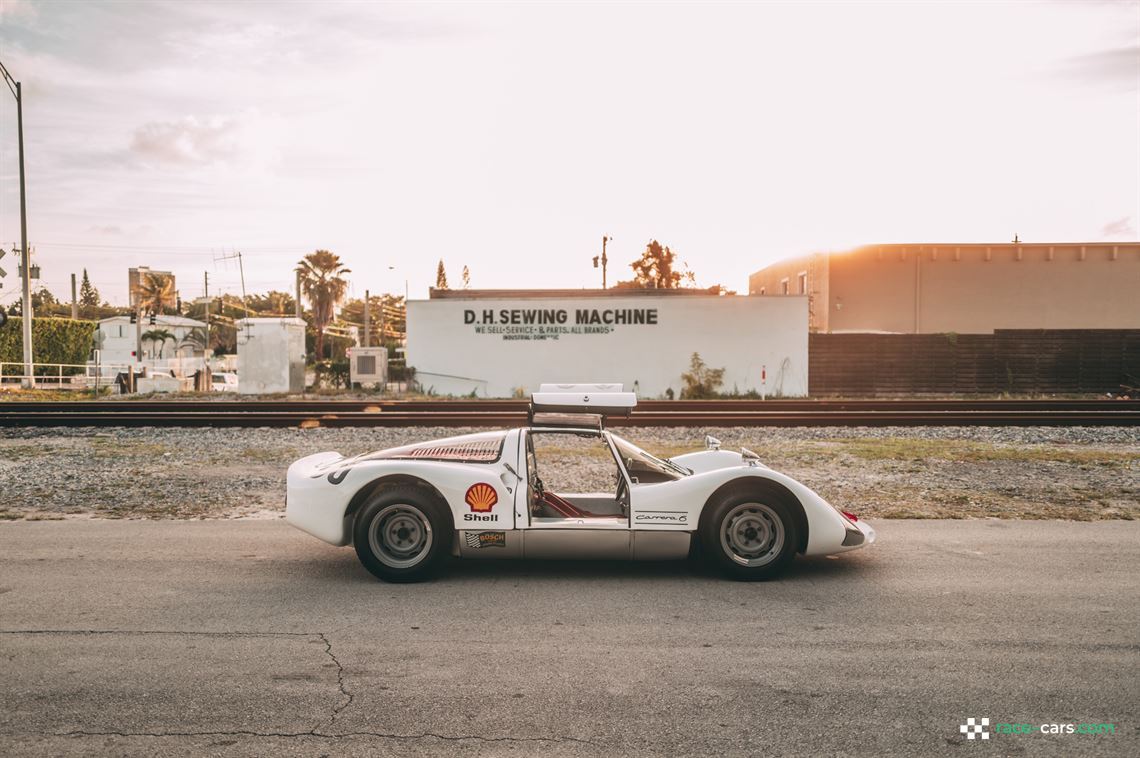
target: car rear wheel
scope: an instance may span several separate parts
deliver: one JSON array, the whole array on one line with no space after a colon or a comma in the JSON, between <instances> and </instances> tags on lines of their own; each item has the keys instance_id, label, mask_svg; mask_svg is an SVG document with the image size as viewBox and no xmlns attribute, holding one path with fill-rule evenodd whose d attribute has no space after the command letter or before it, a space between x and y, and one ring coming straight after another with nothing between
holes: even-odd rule
<instances>
[{"instance_id":1,"label":"car rear wheel","mask_svg":"<svg viewBox=\"0 0 1140 758\"><path fill-rule=\"evenodd\" d=\"M731 578L746 581L770 579L779 574L793 558L799 541L797 528L788 508L774 497L739 494L725 499L712 506L708 518L703 521L700 532L702 553L706 559Z\"/></svg>"},{"instance_id":2,"label":"car rear wheel","mask_svg":"<svg viewBox=\"0 0 1140 758\"><path fill-rule=\"evenodd\" d=\"M445 506L418 487L398 486L379 489L357 513L353 532L355 549L362 564L374 575L388 582L411 582L422 581L434 575L450 553L453 528Z\"/></svg>"}]
</instances>

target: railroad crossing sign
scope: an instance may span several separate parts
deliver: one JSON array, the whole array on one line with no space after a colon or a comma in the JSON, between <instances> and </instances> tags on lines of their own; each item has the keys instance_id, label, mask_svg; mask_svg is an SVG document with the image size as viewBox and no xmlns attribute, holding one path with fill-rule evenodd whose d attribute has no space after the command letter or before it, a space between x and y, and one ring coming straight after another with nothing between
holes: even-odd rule
<instances>
[{"instance_id":1,"label":"railroad crossing sign","mask_svg":"<svg viewBox=\"0 0 1140 758\"><path fill-rule=\"evenodd\" d=\"M7 277L7 272L0 266L0 279ZM7 251L0 247L0 260L7 254ZM2 287L2 284L0 284L0 287Z\"/></svg>"}]
</instances>

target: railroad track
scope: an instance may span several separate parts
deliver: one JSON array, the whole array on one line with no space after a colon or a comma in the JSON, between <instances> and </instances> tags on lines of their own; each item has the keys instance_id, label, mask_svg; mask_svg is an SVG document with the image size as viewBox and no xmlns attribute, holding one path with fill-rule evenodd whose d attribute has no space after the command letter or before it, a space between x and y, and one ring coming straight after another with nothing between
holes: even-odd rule
<instances>
[{"instance_id":1,"label":"railroad track","mask_svg":"<svg viewBox=\"0 0 1140 758\"><path fill-rule=\"evenodd\" d=\"M357 427L378 426L507 427L525 424L527 403L519 400L449 401L336 400L270 401L195 401L110 400L104 401L0 402L0 426L80 426L289 427L304 426ZM1140 425L1140 401L1084 400L769 400L647 401L642 401L629 417L610 418L609 426L674 426L697 427L751 426L1013 426Z\"/></svg>"}]
</instances>

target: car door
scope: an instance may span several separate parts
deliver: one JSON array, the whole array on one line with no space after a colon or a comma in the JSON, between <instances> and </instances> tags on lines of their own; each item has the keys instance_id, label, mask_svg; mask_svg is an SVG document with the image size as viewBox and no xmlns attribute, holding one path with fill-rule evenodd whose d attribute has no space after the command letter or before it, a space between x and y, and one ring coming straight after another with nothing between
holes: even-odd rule
<instances>
[{"instance_id":1,"label":"car door","mask_svg":"<svg viewBox=\"0 0 1140 758\"><path fill-rule=\"evenodd\" d=\"M540 430L528 429L523 431L523 441L520 447L520 474L523 480L516 489L516 527L527 531L524 541L524 553L533 557L573 559L626 557L629 551L629 510L620 513L616 487L607 499L604 493L567 492L566 483L574 481L576 457L569 456L564 460L555 460L548 453L551 448L572 447L574 439L587 439L596 446L595 451L603 449L610 460L597 456L602 463L612 463L613 470L628 491L628 483L609 442L601 433L582 430Z\"/></svg>"}]
</instances>

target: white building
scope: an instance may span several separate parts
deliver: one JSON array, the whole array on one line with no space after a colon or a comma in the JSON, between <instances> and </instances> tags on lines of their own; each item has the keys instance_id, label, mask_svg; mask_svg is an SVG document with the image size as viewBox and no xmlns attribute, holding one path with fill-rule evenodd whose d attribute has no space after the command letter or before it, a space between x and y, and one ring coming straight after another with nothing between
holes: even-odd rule
<instances>
[{"instance_id":1,"label":"white building","mask_svg":"<svg viewBox=\"0 0 1140 758\"><path fill-rule=\"evenodd\" d=\"M726 369L721 391L795 397L808 395L808 302L806 297L768 298L714 295L692 291L624 290L432 291L431 299L408 302L407 361L422 388L444 395L507 397L536 390L542 382L620 382L647 398L664 397L669 389L678 398L694 352L710 367Z\"/></svg>"},{"instance_id":2,"label":"white building","mask_svg":"<svg viewBox=\"0 0 1140 758\"><path fill-rule=\"evenodd\" d=\"M144 316L140 325L132 324L128 315L107 318L100 321L96 338L100 353L100 364L106 368L105 373L114 373L116 367L131 365L142 365L151 369L169 371L183 376L191 374L201 368L204 362L203 345L191 336L195 329L202 329L193 337L204 336L206 324L193 319L171 315L159 315L155 317L155 324L151 325L149 317ZM146 339L142 341L142 356L136 359L135 353L139 335L157 331L167 331L174 336L161 341Z\"/></svg>"},{"instance_id":3,"label":"white building","mask_svg":"<svg viewBox=\"0 0 1140 758\"><path fill-rule=\"evenodd\" d=\"M290 318L259 317L242 319L235 322L237 329L237 372L239 377L238 390L241 394L299 393L305 389L305 323L302 319Z\"/></svg>"}]
</instances>

